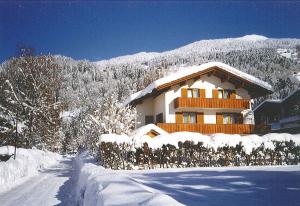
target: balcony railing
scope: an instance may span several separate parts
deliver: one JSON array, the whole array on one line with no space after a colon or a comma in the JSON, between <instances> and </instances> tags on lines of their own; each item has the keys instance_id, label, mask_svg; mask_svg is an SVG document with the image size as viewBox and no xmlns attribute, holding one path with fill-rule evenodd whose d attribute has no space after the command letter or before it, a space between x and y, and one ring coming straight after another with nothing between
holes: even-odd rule
<instances>
[{"instance_id":1,"label":"balcony railing","mask_svg":"<svg viewBox=\"0 0 300 206\"><path fill-rule=\"evenodd\" d=\"M174 123L159 123L156 125L170 133L175 132L187 131L192 132L197 132L205 134L221 133L232 134L248 134L253 133L255 125L243 124L194 124Z\"/></svg>"},{"instance_id":2,"label":"balcony railing","mask_svg":"<svg viewBox=\"0 0 300 206\"><path fill-rule=\"evenodd\" d=\"M249 105L250 100L242 99L227 99L207 98L189 98L179 97L174 100L174 105L175 109L178 108L230 108L249 109L250 107L250 103Z\"/></svg>"}]
</instances>

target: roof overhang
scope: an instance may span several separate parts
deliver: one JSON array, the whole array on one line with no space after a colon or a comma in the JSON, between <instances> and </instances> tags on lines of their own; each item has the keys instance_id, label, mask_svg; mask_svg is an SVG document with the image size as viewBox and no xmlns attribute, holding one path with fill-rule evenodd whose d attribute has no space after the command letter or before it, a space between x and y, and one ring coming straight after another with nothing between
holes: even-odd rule
<instances>
[{"instance_id":1,"label":"roof overhang","mask_svg":"<svg viewBox=\"0 0 300 206\"><path fill-rule=\"evenodd\" d=\"M272 93L273 91L272 87L268 84L250 75L240 71L228 65L218 62L213 62L198 66L199 68L197 71L197 66L191 67L191 72L186 69L187 71L180 71L181 75L179 73L176 77L176 73L172 76L163 78L156 81L151 84L143 90L132 95L130 100L130 98L124 103L127 104L135 105L141 102L145 99L151 97L155 97L164 92L170 89L172 86L185 84L188 80L196 80L200 78L204 75L215 76L219 78L222 83L226 81L232 83L236 89L243 88L247 90L252 98L263 96ZM184 72L184 75L181 74Z\"/></svg>"}]
</instances>

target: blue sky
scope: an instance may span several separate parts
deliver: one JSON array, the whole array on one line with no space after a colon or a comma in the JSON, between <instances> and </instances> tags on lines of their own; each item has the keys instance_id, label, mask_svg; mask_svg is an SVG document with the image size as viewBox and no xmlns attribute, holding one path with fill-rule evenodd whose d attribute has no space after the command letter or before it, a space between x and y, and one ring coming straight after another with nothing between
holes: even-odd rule
<instances>
[{"instance_id":1,"label":"blue sky","mask_svg":"<svg viewBox=\"0 0 300 206\"><path fill-rule=\"evenodd\" d=\"M71 2L61 1L47 2L33 1L22 2L10 1L0 1L0 62L14 55L18 44L31 46L35 48L37 54L59 54L71 57L75 59L88 59L94 61L144 51L154 51L158 52L173 49L201 39L209 39L229 37L237 37L249 34L258 34L270 37L280 38L285 37L300 38L300 2L286 1L269 1L248 3L244 1L237 1L223 2L219 1L187 2L119 2L75 1Z\"/></svg>"}]
</instances>

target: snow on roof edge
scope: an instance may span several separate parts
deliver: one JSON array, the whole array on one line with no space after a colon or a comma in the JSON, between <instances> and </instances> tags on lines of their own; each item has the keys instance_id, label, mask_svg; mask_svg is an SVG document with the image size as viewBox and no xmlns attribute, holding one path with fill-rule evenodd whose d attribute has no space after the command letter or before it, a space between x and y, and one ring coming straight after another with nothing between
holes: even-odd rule
<instances>
[{"instance_id":1,"label":"snow on roof edge","mask_svg":"<svg viewBox=\"0 0 300 206\"><path fill-rule=\"evenodd\" d=\"M224 63L220 62L208 62L197 66L181 67L180 66L179 71L165 77L159 79L153 82L146 87L146 88L131 95L124 101L124 105L126 105L133 101L142 97L149 93L150 93L156 88L159 86L164 84L194 73L205 70L212 67L218 67L232 74L236 75L240 77L264 88L270 91L274 91L271 85L251 75L241 71ZM187 70L192 70L188 73L187 75Z\"/></svg>"}]
</instances>

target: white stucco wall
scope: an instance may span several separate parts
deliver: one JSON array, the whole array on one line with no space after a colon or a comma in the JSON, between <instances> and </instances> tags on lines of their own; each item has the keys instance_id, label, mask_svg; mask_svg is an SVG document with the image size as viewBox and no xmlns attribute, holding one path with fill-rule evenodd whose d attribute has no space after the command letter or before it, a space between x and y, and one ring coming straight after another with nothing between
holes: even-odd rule
<instances>
[{"instance_id":1,"label":"white stucco wall","mask_svg":"<svg viewBox=\"0 0 300 206\"><path fill-rule=\"evenodd\" d=\"M216 111L210 110L206 111L204 113L204 124L216 124Z\"/></svg>"},{"instance_id":2,"label":"white stucco wall","mask_svg":"<svg viewBox=\"0 0 300 206\"><path fill-rule=\"evenodd\" d=\"M142 103L136 105L137 115L137 119L136 128L137 128L141 126L145 125L145 116L148 115L153 115L153 110L154 106L153 102L153 98L147 98L149 99L145 99Z\"/></svg>"},{"instance_id":3,"label":"white stucco wall","mask_svg":"<svg viewBox=\"0 0 300 206\"><path fill-rule=\"evenodd\" d=\"M154 113L153 112L155 121L156 121L156 115L161 114L159 113L163 113L163 120L164 122L166 118L165 117L166 112L165 109L166 111L165 97L165 93L163 93L153 99L154 111L153 109Z\"/></svg>"}]
</instances>

